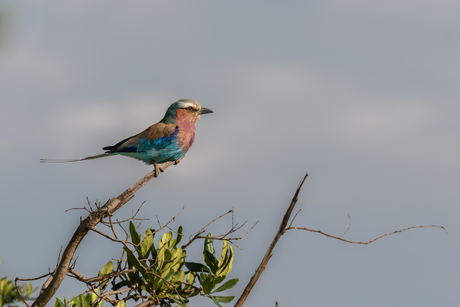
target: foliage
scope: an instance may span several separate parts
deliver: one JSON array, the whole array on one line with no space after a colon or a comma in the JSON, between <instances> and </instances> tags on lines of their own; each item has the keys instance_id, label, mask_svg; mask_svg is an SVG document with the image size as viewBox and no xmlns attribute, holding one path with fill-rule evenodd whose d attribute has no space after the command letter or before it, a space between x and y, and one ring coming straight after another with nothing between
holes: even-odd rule
<instances>
[{"instance_id":1,"label":"foliage","mask_svg":"<svg viewBox=\"0 0 460 307\"><path fill-rule=\"evenodd\" d=\"M190 298L199 295L212 299L215 304L219 306L223 303L228 303L233 300L235 296L217 296L213 294L232 288L239 280L234 278L223 283L232 268L234 254L233 249L224 237L223 246L220 258L216 257L213 240L210 233L204 241L203 263L186 262L186 249L178 246L181 241L183 228L179 227L174 238L172 231L164 233L155 247L154 239L157 232L153 229L147 229L143 236L138 232L134 224L130 220L129 229L130 241L123 241L123 256L115 264L111 261L107 262L98 275L106 278L99 277L97 283L86 282L89 286L96 290L85 296L81 295L67 302L56 299L55 307L74 306L95 306L100 307L103 299L113 304L123 304L127 301L151 300L154 305L168 307L173 305L186 306ZM115 295L116 299L108 298Z\"/></svg>"},{"instance_id":2,"label":"foliage","mask_svg":"<svg viewBox=\"0 0 460 307\"><path fill-rule=\"evenodd\" d=\"M97 307L101 307L103 302L101 301L93 305L93 303L95 303L98 298L97 293L97 288L95 291L96 293L92 292L85 295L82 294L68 301L65 298L62 302L61 299L57 298L56 299L54 307L91 307L89 306Z\"/></svg>"},{"instance_id":3,"label":"foliage","mask_svg":"<svg viewBox=\"0 0 460 307\"><path fill-rule=\"evenodd\" d=\"M17 302L21 302L24 298L25 299L29 298L32 293L37 290L37 288L33 289L32 283L23 283L18 286L21 294L20 295L14 285L13 281L9 280L8 281L8 277L0 278L0 306L17 307ZM1 259L0 264L1 266Z\"/></svg>"}]
</instances>

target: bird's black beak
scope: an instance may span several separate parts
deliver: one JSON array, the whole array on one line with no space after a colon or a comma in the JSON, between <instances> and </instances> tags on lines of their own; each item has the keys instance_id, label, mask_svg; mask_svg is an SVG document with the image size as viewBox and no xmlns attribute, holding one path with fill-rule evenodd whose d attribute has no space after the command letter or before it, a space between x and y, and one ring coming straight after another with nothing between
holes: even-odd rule
<instances>
[{"instance_id":1,"label":"bird's black beak","mask_svg":"<svg viewBox=\"0 0 460 307\"><path fill-rule=\"evenodd\" d=\"M213 113L213 111L207 108L200 108L202 109L198 111L199 115L207 114L209 113Z\"/></svg>"}]
</instances>

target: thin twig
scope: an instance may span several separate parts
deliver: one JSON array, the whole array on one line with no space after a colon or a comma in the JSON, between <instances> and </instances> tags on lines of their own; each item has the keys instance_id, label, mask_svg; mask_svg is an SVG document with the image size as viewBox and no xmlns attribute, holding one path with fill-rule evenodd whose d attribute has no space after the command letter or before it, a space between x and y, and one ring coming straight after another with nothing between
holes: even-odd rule
<instances>
[{"instance_id":1,"label":"thin twig","mask_svg":"<svg viewBox=\"0 0 460 307\"><path fill-rule=\"evenodd\" d=\"M310 229L302 227L291 227L285 229L287 230L295 230L293 229L302 230L318 233L328 237L346 242L354 244L361 244L366 245L374 242L384 237L398 233L400 233L411 229L420 228L436 227L441 228L448 234L444 226L434 225L425 225L421 226L414 226L406 228L400 230L396 230L393 232L387 233L380 236L369 241L361 242L363 241L353 241L344 239L340 236L341 237L331 235L319 230Z\"/></svg>"},{"instance_id":2,"label":"thin twig","mask_svg":"<svg viewBox=\"0 0 460 307\"><path fill-rule=\"evenodd\" d=\"M63 212L67 212L73 210L85 210L89 212L91 212L85 208L70 208L68 209Z\"/></svg>"},{"instance_id":3,"label":"thin twig","mask_svg":"<svg viewBox=\"0 0 460 307\"><path fill-rule=\"evenodd\" d=\"M100 281L105 279L115 277L124 274L132 272L136 272L136 269L122 270L124 271L117 272L113 272L111 273L98 276L89 278L86 278L75 270L73 269L69 269L69 273L72 274L71 276L78 280L88 284L88 283L92 283Z\"/></svg>"},{"instance_id":4,"label":"thin twig","mask_svg":"<svg viewBox=\"0 0 460 307\"><path fill-rule=\"evenodd\" d=\"M20 281L32 281L40 279L54 274L54 271L41 276L33 278L20 278L16 277L15 280Z\"/></svg>"},{"instance_id":5,"label":"thin twig","mask_svg":"<svg viewBox=\"0 0 460 307\"><path fill-rule=\"evenodd\" d=\"M16 289L19 295L19 297L23 302L24 303L29 307L31 307L26 301L23 297L22 292L21 294L20 288L19 288L17 283L18 279L17 277L14 282L15 286Z\"/></svg>"},{"instance_id":6,"label":"thin twig","mask_svg":"<svg viewBox=\"0 0 460 307\"><path fill-rule=\"evenodd\" d=\"M340 237L341 238L347 233L351 226L351 218L349 214L348 213L349 223L348 227L345 231ZM292 226L291 224L290 227Z\"/></svg>"},{"instance_id":7,"label":"thin twig","mask_svg":"<svg viewBox=\"0 0 460 307\"><path fill-rule=\"evenodd\" d=\"M292 219L290 223L289 227L291 227L298 214L300 213L302 209L299 209Z\"/></svg>"},{"instance_id":8,"label":"thin twig","mask_svg":"<svg viewBox=\"0 0 460 307\"><path fill-rule=\"evenodd\" d=\"M189 242L181 246L182 249L184 249L187 247L194 241L204 232L207 227L219 219L232 212L234 210L229 210L229 211L214 219L210 222L207 224L202 228L200 230L193 238L189 240Z\"/></svg>"}]
</instances>

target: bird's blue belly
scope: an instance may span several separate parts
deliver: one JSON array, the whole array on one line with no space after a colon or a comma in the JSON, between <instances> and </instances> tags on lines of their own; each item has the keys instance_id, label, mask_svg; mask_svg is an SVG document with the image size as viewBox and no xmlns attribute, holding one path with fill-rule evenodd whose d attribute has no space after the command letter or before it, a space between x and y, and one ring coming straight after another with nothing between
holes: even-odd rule
<instances>
[{"instance_id":1,"label":"bird's blue belly","mask_svg":"<svg viewBox=\"0 0 460 307\"><path fill-rule=\"evenodd\" d=\"M148 164L159 163L163 163L169 161L174 161L179 159L183 157L185 153L185 151L175 146L171 146L171 145L164 148L158 149L152 148L147 150L136 152L120 152L116 154L118 154L134 158L142 161Z\"/></svg>"},{"instance_id":2,"label":"bird's blue belly","mask_svg":"<svg viewBox=\"0 0 460 307\"><path fill-rule=\"evenodd\" d=\"M184 151L178 148L171 148L165 147L167 148L159 149L155 149L140 153L140 157L136 159L138 159L148 164L159 163L163 163L169 161L174 161L179 159L183 157L185 153Z\"/></svg>"}]
</instances>

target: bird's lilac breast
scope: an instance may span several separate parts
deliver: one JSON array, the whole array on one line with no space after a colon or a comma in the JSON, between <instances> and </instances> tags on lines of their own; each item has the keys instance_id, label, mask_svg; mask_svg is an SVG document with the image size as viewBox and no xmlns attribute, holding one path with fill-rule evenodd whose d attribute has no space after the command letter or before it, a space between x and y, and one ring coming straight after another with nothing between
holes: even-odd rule
<instances>
[{"instance_id":1,"label":"bird's lilac breast","mask_svg":"<svg viewBox=\"0 0 460 307\"><path fill-rule=\"evenodd\" d=\"M195 135L195 127L194 123L188 122L179 122L178 125L179 130L177 138L178 140L178 146L184 151L184 155L186 151L187 152L192 145L194 141Z\"/></svg>"}]
</instances>

